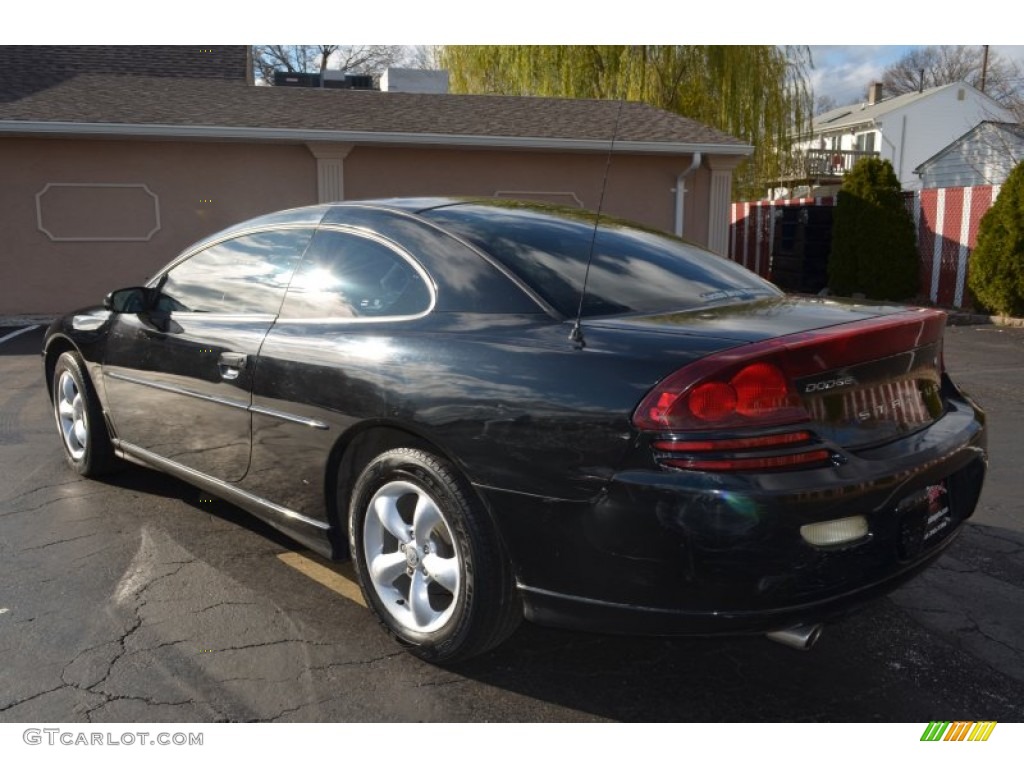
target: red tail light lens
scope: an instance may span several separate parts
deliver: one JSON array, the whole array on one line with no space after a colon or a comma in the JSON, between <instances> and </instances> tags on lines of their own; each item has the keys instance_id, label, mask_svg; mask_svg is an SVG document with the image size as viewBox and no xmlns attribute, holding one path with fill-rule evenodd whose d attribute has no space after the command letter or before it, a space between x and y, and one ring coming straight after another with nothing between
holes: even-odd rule
<instances>
[{"instance_id":1,"label":"red tail light lens","mask_svg":"<svg viewBox=\"0 0 1024 768\"><path fill-rule=\"evenodd\" d=\"M797 444L809 442L813 437L812 433L805 431L799 431L745 438L693 440L656 440L651 444L656 451L673 452L745 451L787 447Z\"/></svg>"},{"instance_id":2,"label":"red tail light lens","mask_svg":"<svg viewBox=\"0 0 1024 768\"><path fill-rule=\"evenodd\" d=\"M656 402L648 408L648 418L653 422L659 422L667 418L668 412L679 395L666 391L660 391Z\"/></svg>"},{"instance_id":3,"label":"red tail light lens","mask_svg":"<svg viewBox=\"0 0 1024 768\"><path fill-rule=\"evenodd\" d=\"M690 394L688 400L688 407L693 416L704 422L719 422L736 411L738 400L737 391L731 383L717 382L712 382L698 385Z\"/></svg>"},{"instance_id":4,"label":"red tail light lens","mask_svg":"<svg viewBox=\"0 0 1024 768\"><path fill-rule=\"evenodd\" d=\"M713 381L700 384L693 388L686 401L690 414L700 422L710 425L719 426L737 417L756 419L764 417L773 418L779 410L799 406L782 372L775 366L765 363L756 363L744 367L727 381ZM659 397L659 406L668 403L668 407L659 407L658 411L666 415L677 398L663 392Z\"/></svg>"},{"instance_id":5,"label":"red tail light lens","mask_svg":"<svg viewBox=\"0 0 1024 768\"><path fill-rule=\"evenodd\" d=\"M881 358L940 341L945 323L945 313L923 309L855 321L842 325L775 338L715 353L688 365L665 378L645 397L633 414L633 423L639 430L686 431L730 428L779 426L807 422L810 417L792 383L797 379Z\"/></svg>"},{"instance_id":6,"label":"red tail light lens","mask_svg":"<svg viewBox=\"0 0 1024 768\"><path fill-rule=\"evenodd\" d=\"M831 453L826 449L813 444L814 435L807 430L743 438L711 438L699 440L654 440L651 445L656 453L656 460L663 465L679 469L725 472L732 471L756 471L806 468L823 465L831 460Z\"/></svg>"},{"instance_id":7,"label":"red tail light lens","mask_svg":"<svg viewBox=\"0 0 1024 768\"><path fill-rule=\"evenodd\" d=\"M683 369L667 379L647 397L634 416L634 423L642 429L704 429L728 426L754 425L759 426L797 423L808 420L809 416L781 370L771 363L757 362L741 367L733 373L730 368L722 377L696 384L687 391L680 380L689 369Z\"/></svg>"},{"instance_id":8,"label":"red tail light lens","mask_svg":"<svg viewBox=\"0 0 1024 768\"><path fill-rule=\"evenodd\" d=\"M786 469L801 469L824 464L830 460L831 454L825 448L812 451L775 456L737 457L716 459L699 457L692 457L661 460L665 465L680 469L721 472L742 471L756 471Z\"/></svg>"},{"instance_id":9,"label":"red tail light lens","mask_svg":"<svg viewBox=\"0 0 1024 768\"><path fill-rule=\"evenodd\" d=\"M755 418L791 404L790 400L792 395L784 375L777 367L766 363L756 363L743 368L731 381L737 393L736 411L739 415Z\"/></svg>"}]
</instances>

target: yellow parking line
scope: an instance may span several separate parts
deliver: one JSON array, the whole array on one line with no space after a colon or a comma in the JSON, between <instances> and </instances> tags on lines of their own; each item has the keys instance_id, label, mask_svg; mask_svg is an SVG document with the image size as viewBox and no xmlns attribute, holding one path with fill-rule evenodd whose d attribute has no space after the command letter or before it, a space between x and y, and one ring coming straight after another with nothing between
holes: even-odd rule
<instances>
[{"instance_id":1,"label":"yellow parking line","mask_svg":"<svg viewBox=\"0 0 1024 768\"><path fill-rule=\"evenodd\" d=\"M295 552L287 552L277 556L280 561L298 571L304 575L348 599L364 607L366 605L357 582L351 562L337 563L322 558L312 553L302 554Z\"/></svg>"}]
</instances>

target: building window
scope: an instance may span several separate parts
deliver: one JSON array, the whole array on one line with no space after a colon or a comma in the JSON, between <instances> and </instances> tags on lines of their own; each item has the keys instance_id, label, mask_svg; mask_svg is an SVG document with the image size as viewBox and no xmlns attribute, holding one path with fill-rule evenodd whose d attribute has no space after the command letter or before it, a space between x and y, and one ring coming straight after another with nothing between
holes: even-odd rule
<instances>
[{"instance_id":1,"label":"building window","mask_svg":"<svg viewBox=\"0 0 1024 768\"><path fill-rule=\"evenodd\" d=\"M875 132L868 132L866 133L857 134L856 139L856 147L857 151L866 152L875 152Z\"/></svg>"}]
</instances>

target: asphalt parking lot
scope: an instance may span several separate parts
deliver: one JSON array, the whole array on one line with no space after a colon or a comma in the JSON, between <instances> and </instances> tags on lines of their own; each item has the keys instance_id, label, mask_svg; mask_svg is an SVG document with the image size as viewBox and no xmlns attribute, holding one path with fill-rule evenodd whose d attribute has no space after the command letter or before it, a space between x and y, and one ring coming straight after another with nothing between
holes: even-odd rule
<instances>
[{"instance_id":1,"label":"asphalt parking lot","mask_svg":"<svg viewBox=\"0 0 1024 768\"><path fill-rule=\"evenodd\" d=\"M348 566L325 563L233 507L155 472L131 467L101 482L81 479L65 466L41 381L41 327L0 341L0 714L1 722L338 721L841 721L1024 720L1024 507L1018 459L1024 433L1024 330L968 325L947 330L945 359L955 378L987 409L990 427L991 470L978 512L945 556L924 575L855 615L829 626L815 649L803 654L760 638L712 639L619 638L557 631L526 625L500 649L453 669L437 669L404 653L389 640L359 601Z\"/></svg>"}]
</instances>

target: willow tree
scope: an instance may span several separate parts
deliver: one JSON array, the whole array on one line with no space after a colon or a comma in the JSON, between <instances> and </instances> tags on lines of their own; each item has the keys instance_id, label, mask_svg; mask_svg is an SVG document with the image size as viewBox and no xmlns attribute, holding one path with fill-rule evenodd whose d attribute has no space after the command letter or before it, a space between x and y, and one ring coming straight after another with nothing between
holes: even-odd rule
<instances>
[{"instance_id":1,"label":"willow tree","mask_svg":"<svg viewBox=\"0 0 1024 768\"><path fill-rule=\"evenodd\" d=\"M789 139L812 112L807 72L810 61L806 48L766 46L445 46L440 54L441 65L448 69L453 92L636 100L698 120L751 143L756 148L753 156L737 173L736 195L761 197L770 180L778 177L789 148Z\"/></svg>"}]
</instances>

